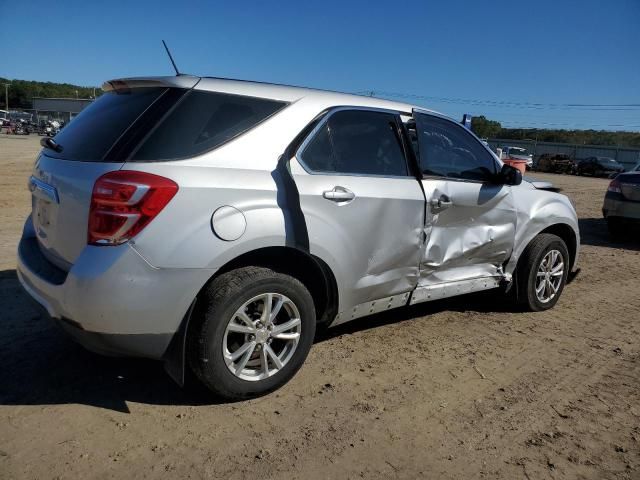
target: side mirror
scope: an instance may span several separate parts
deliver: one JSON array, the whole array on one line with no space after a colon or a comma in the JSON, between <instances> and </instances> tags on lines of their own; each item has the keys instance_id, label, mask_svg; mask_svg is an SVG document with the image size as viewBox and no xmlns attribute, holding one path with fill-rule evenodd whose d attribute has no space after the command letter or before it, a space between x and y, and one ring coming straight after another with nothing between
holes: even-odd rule
<instances>
[{"instance_id":1,"label":"side mirror","mask_svg":"<svg viewBox=\"0 0 640 480\"><path fill-rule=\"evenodd\" d=\"M498 176L498 181L503 184L515 186L522 184L522 174L520 170L510 165L504 164Z\"/></svg>"}]
</instances>

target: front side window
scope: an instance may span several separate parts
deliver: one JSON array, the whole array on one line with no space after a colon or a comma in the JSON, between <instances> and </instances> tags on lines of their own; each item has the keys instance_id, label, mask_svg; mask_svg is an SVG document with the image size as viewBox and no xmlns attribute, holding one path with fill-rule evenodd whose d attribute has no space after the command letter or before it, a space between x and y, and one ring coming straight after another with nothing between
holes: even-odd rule
<instances>
[{"instance_id":1,"label":"front side window","mask_svg":"<svg viewBox=\"0 0 640 480\"><path fill-rule=\"evenodd\" d=\"M408 176L407 164L398 134L396 116L390 113L359 110L344 110L333 113L314 135L302 152L301 159L306 166L313 171L327 173L392 176Z\"/></svg>"},{"instance_id":2,"label":"front side window","mask_svg":"<svg viewBox=\"0 0 640 480\"><path fill-rule=\"evenodd\" d=\"M496 163L493 157L464 127L448 120L425 114L415 114L418 142L420 167L424 175L431 176L437 176L476 181L490 181L496 173Z\"/></svg>"}]
</instances>

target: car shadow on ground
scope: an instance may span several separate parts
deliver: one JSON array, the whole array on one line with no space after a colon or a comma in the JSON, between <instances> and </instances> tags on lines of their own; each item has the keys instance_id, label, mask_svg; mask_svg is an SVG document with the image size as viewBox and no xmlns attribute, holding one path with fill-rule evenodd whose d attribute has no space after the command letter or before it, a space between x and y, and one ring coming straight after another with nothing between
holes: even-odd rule
<instances>
[{"instance_id":1,"label":"car shadow on ground","mask_svg":"<svg viewBox=\"0 0 640 480\"><path fill-rule=\"evenodd\" d=\"M159 405L198 405L219 403L204 388L200 388L195 382L183 389L173 382L165 372L161 362L139 359L104 357L90 352L74 342L51 320L45 316L22 289L17 279L15 270L0 271L0 365L0 405L44 405L78 403L128 413L127 401Z\"/></svg>"},{"instance_id":2,"label":"car shadow on ground","mask_svg":"<svg viewBox=\"0 0 640 480\"><path fill-rule=\"evenodd\" d=\"M510 313L523 311L511 298L504 294L504 290L495 289L490 291L469 294L407 306L361 318L327 329L320 329L316 337L316 343L322 342L337 337L383 326L402 322L446 311L455 312L500 313Z\"/></svg>"},{"instance_id":3,"label":"car shadow on ground","mask_svg":"<svg viewBox=\"0 0 640 480\"><path fill-rule=\"evenodd\" d=\"M19 285L15 270L0 271L0 304L2 305L0 327L0 405L49 405L75 403L98 407L129 414L128 402L158 405L196 406L222 403L191 378L184 389L175 384L164 371L161 362L139 359L104 357L90 352L74 342L52 321L44 316ZM316 343L326 341L338 336L420 317L445 310L493 312L512 311L513 307L490 294L472 294L460 299L448 299L382 313L318 332Z\"/></svg>"},{"instance_id":4,"label":"car shadow on ground","mask_svg":"<svg viewBox=\"0 0 640 480\"><path fill-rule=\"evenodd\" d=\"M579 218L579 225L582 245L588 245L602 247L640 251L640 227L629 227L628 233L625 237L617 238L612 237L609 232L605 218Z\"/></svg>"}]
</instances>

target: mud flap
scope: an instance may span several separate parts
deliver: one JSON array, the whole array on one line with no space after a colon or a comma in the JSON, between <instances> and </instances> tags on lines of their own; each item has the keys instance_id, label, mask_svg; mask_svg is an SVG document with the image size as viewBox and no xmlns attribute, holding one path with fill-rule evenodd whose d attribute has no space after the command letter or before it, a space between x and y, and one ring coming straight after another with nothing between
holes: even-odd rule
<instances>
[{"instance_id":1,"label":"mud flap","mask_svg":"<svg viewBox=\"0 0 640 480\"><path fill-rule=\"evenodd\" d=\"M190 306L181 323L179 328L174 335L163 357L164 368L168 375L182 388L185 383L186 342L189 323L197 300L197 297Z\"/></svg>"}]
</instances>

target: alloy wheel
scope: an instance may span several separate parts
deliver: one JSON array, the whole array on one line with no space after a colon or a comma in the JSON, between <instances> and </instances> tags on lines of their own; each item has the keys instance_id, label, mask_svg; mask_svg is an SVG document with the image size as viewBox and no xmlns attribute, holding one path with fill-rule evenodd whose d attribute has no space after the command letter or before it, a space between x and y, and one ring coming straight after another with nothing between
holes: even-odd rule
<instances>
[{"instance_id":1,"label":"alloy wheel","mask_svg":"<svg viewBox=\"0 0 640 480\"><path fill-rule=\"evenodd\" d=\"M536 296L541 303L546 303L552 300L557 294L563 281L564 271L564 261L561 252L557 250L550 250L545 254L540 263L537 271L535 287Z\"/></svg>"},{"instance_id":2,"label":"alloy wheel","mask_svg":"<svg viewBox=\"0 0 640 480\"><path fill-rule=\"evenodd\" d=\"M298 345L302 333L299 309L291 299L279 293L264 293L250 299L239 308L228 322L224 334L222 347L224 360L229 370L238 378L249 381L258 381L275 375L290 361Z\"/></svg>"}]
</instances>

